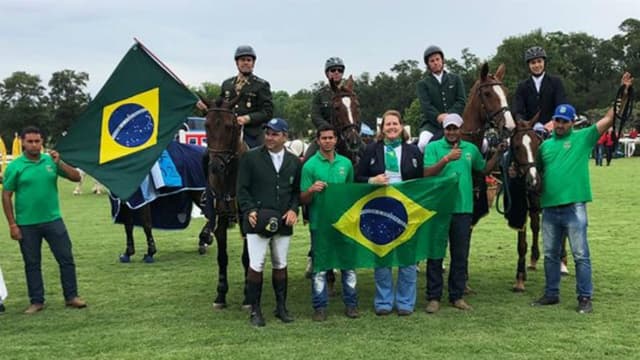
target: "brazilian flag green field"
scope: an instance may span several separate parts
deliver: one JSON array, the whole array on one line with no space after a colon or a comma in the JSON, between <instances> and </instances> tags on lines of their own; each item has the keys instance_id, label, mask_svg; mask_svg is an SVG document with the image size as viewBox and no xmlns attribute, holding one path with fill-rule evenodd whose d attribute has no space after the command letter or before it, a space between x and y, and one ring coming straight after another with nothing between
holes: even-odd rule
<instances>
[{"instance_id":1,"label":"brazilian flag green field","mask_svg":"<svg viewBox=\"0 0 640 360\"><path fill-rule=\"evenodd\" d=\"M314 258L314 269L318 271L334 268L342 269L371 268L385 266L408 266L426 258L444 258L448 237L448 227L454 203L450 201L457 190L457 178L453 175L446 177L436 177L413 180L387 186L357 183L345 184L331 184L319 195L311 211L318 211L318 224L313 244Z\"/></svg>"},{"instance_id":2,"label":"brazilian flag green field","mask_svg":"<svg viewBox=\"0 0 640 360\"><path fill-rule=\"evenodd\" d=\"M136 43L129 50L100 91L90 103L86 110L73 124L65 136L61 138L56 148L64 161L83 170L101 182L116 196L126 199L136 190L162 152L173 138L187 116L193 109L198 99L190 90L152 56L140 43Z\"/></svg>"}]
</instances>

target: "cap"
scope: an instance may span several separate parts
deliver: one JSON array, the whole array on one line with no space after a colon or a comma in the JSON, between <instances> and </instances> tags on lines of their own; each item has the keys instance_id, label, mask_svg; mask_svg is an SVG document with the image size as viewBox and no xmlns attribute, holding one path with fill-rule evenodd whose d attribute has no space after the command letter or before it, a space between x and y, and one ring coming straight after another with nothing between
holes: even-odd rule
<instances>
[{"instance_id":1,"label":"cap","mask_svg":"<svg viewBox=\"0 0 640 360\"><path fill-rule=\"evenodd\" d=\"M264 126L265 130L267 128L272 130L276 132L288 132L288 125L286 121L284 119L280 118L274 118L267 122Z\"/></svg>"},{"instance_id":2,"label":"cap","mask_svg":"<svg viewBox=\"0 0 640 360\"><path fill-rule=\"evenodd\" d=\"M557 106L552 117L553 119L558 118L568 121L575 121L576 115L575 108L572 106L568 104L562 104Z\"/></svg>"},{"instance_id":3,"label":"cap","mask_svg":"<svg viewBox=\"0 0 640 360\"><path fill-rule=\"evenodd\" d=\"M446 115L443 121L443 128L445 128L449 126L450 125L454 125L459 128L463 125L463 120L460 115L459 115L455 113L451 113Z\"/></svg>"}]
</instances>

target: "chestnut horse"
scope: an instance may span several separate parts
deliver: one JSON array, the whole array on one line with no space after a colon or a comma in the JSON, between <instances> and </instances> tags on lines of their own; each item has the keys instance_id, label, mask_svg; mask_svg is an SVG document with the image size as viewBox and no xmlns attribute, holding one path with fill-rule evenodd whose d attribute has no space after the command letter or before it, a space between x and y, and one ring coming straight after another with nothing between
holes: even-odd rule
<instances>
[{"instance_id":1,"label":"chestnut horse","mask_svg":"<svg viewBox=\"0 0 640 360\"><path fill-rule=\"evenodd\" d=\"M346 81L341 87L331 81L330 85L334 93L332 100L332 105L333 109L331 121L332 126L336 129L338 140L336 147L336 151L340 154L349 158L355 167L359 159L359 154L363 145L360 135L360 129L361 125L360 120L359 99L353 91L354 82L351 75Z\"/></svg>"}]
</instances>

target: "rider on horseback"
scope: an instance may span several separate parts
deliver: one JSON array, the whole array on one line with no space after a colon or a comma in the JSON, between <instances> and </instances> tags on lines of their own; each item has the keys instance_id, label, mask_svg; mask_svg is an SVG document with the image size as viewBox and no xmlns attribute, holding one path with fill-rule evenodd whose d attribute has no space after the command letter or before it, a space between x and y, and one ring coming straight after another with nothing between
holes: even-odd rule
<instances>
[{"instance_id":1,"label":"rider on horseback","mask_svg":"<svg viewBox=\"0 0 640 360\"><path fill-rule=\"evenodd\" d=\"M442 49L437 46L429 46L424 53L424 61L427 67L427 75L417 83L417 95L421 108L423 116L420 126L420 132L418 144L419 149L424 152L424 148L430 141L440 139L443 135L442 122L449 113L455 113L462 115L466 102L466 98L464 86L461 78L457 75L449 72L444 69L444 55Z\"/></svg>"}]
</instances>

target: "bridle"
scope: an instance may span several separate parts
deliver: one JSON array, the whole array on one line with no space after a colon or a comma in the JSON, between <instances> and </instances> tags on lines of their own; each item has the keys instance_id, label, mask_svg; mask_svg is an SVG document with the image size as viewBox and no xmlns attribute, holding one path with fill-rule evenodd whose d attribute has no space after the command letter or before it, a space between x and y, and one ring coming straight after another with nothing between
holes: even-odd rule
<instances>
[{"instance_id":1,"label":"bridle","mask_svg":"<svg viewBox=\"0 0 640 360\"><path fill-rule=\"evenodd\" d=\"M335 111L332 111L331 122L336 128L338 132L338 137L341 143L345 145L346 150L352 153L357 153L360 149L352 149L352 144L346 136L347 132L353 132L357 141L358 147L361 143L360 132L360 124L359 120L355 120L352 124L351 122L344 124L338 124L338 120ZM334 99L338 98L349 97L351 98L355 96L346 92L338 92L334 94Z\"/></svg>"},{"instance_id":2,"label":"bridle","mask_svg":"<svg viewBox=\"0 0 640 360\"><path fill-rule=\"evenodd\" d=\"M463 134L481 141L486 137L490 147L493 149L511 135L511 132L503 126L500 130L496 121L496 118L509 110L508 106L503 106L494 111L489 111L486 104L487 102L483 93L483 88L497 86L503 86L502 82L496 81L490 82L478 85L476 92L477 95L480 100L480 105L485 116L484 126L472 131L463 132Z\"/></svg>"}]
</instances>

